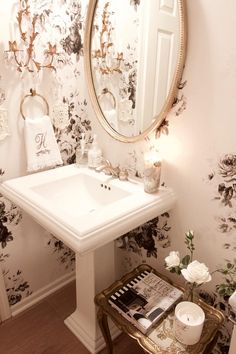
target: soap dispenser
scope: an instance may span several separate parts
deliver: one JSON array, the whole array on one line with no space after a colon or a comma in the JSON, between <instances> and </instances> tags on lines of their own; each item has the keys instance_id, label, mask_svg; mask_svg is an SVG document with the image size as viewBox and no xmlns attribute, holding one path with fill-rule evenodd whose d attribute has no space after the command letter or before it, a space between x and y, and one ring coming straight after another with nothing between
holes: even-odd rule
<instances>
[{"instance_id":1,"label":"soap dispenser","mask_svg":"<svg viewBox=\"0 0 236 354\"><path fill-rule=\"evenodd\" d=\"M102 161L102 152L98 145L97 140L97 138L96 133L93 138L93 142L91 147L88 152L88 167L92 168L96 168L100 166Z\"/></svg>"},{"instance_id":2,"label":"soap dispenser","mask_svg":"<svg viewBox=\"0 0 236 354\"><path fill-rule=\"evenodd\" d=\"M80 144L76 149L76 165L80 166L81 165L87 165L88 161L88 150L85 137L85 133L82 133L81 136Z\"/></svg>"}]
</instances>

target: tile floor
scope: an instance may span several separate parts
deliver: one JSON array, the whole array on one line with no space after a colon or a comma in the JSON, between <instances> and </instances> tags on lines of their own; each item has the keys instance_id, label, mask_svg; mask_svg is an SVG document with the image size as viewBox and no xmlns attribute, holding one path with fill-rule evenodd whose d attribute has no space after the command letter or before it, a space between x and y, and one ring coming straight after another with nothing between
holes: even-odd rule
<instances>
[{"instance_id":1,"label":"tile floor","mask_svg":"<svg viewBox=\"0 0 236 354\"><path fill-rule=\"evenodd\" d=\"M75 307L75 284L72 283L47 298L32 308L17 316L0 324L0 354L89 354L88 350L79 341L69 330L64 324L63 320L72 313ZM127 336L123 334L114 341L114 354L143 354L144 352L136 343ZM106 348L99 354L107 354Z\"/></svg>"}]
</instances>

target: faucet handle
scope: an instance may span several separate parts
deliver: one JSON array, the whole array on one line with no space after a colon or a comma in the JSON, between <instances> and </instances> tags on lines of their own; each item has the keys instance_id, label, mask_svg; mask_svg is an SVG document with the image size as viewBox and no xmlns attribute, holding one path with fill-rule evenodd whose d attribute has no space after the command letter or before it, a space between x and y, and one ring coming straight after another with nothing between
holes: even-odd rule
<instances>
[{"instance_id":1,"label":"faucet handle","mask_svg":"<svg viewBox=\"0 0 236 354\"><path fill-rule=\"evenodd\" d=\"M128 180L128 170L126 169L121 169L119 173L119 179L123 181Z\"/></svg>"},{"instance_id":2,"label":"faucet handle","mask_svg":"<svg viewBox=\"0 0 236 354\"><path fill-rule=\"evenodd\" d=\"M114 177L118 178L121 180L128 180L128 170L126 169L120 169L119 165L115 167L113 167L110 161L106 159L103 159L101 166L97 167L96 170L98 172L103 171L106 175L110 175Z\"/></svg>"}]
</instances>

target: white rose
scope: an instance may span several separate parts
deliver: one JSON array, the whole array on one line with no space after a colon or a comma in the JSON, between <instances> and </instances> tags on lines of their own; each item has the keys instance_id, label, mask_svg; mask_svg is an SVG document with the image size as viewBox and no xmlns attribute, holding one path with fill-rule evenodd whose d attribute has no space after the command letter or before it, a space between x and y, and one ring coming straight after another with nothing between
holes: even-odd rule
<instances>
[{"instance_id":1,"label":"white rose","mask_svg":"<svg viewBox=\"0 0 236 354\"><path fill-rule=\"evenodd\" d=\"M165 258L166 268L168 269L179 266L180 265L180 261L179 252L173 251L168 254L170 255Z\"/></svg>"},{"instance_id":2,"label":"white rose","mask_svg":"<svg viewBox=\"0 0 236 354\"><path fill-rule=\"evenodd\" d=\"M211 276L209 273L208 269L204 263L201 263L195 260L188 265L186 269L182 269L181 272L184 277L187 281L191 283L195 283L199 285L203 283L209 282L211 280Z\"/></svg>"}]
</instances>

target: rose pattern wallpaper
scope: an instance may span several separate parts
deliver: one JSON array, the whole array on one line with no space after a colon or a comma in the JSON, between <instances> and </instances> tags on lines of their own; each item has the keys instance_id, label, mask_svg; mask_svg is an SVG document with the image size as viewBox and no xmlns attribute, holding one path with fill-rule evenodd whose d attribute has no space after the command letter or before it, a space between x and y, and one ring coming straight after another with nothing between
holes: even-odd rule
<instances>
[{"instance_id":1,"label":"rose pattern wallpaper","mask_svg":"<svg viewBox=\"0 0 236 354\"><path fill-rule=\"evenodd\" d=\"M87 103L86 99L80 100L79 91L69 93L69 97L64 97L62 100L68 104L68 112L69 122L66 128L62 130L59 129L55 129L55 133L62 157L64 164L68 164L75 163L75 150L78 145L81 138L81 134L85 133L87 143L91 143L91 133L92 129L91 126L91 122L88 118L86 107L87 107Z\"/></svg>"},{"instance_id":2,"label":"rose pattern wallpaper","mask_svg":"<svg viewBox=\"0 0 236 354\"><path fill-rule=\"evenodd\" d=\"M25 281L24 277L21 270L17 270L16 274L12 274L12 271L9 269L7 264L11 261L11 254L7 252L9 242L14 242L14 232L11 227L16 227L20 222L22 218L21 212L16 206L6 199L0 194L0 245L1 249L0 258L0 262L6 286L6 290L10 306L13 305L20 301L24 298L28 296L32 293L29 286L28 281ZM3 176L4 175L4 171L0 168L0 175Z\"/></svg>"},{"instance_id":3,"label":"rose pattern wallpaper","mask_svg":"<svg viewBox=\"0 0 236 354\"><path fill-rule=\"evenodd\" d=\"M146 257L153 257L157 258L157 251L158 247L166 248L170 246L170 241L169 237L168 232L171 228L168 224L169 213L165 213L158 217L148 222L133 230L119 238L116 242L117 247L136 253L141 256Z\"/></svg>"},{"instance_id":4,"label":"rose pattern wallpaper","mask_svg":"<svg viewBox=\"0 0 236 354\"><path fill-rule=\"evenodd\" d=\"M82 34L83 24L84 20L81 11L81 3L77 1L72 1L71 6L68 6L68 10L67 8L66 13L70 18L71 22L71 24L69 27L69 33L66 37L62 39L60 43L67 54L71 55L72 53L76 54L77 59L78 61L81 54L82 56L83 52Z\"/></svg>"},{"instance_id":5,"label":"rose pattern wallpaper","mask_svg":"<svg viewBox=\"0 0 236 354\"><path fill-rule=\"evenodd\" d=\"M219 203L220 207L221 215L217 215L215 218L217 229L222 238L222 248L227 251L235 251L236 247L235 242L236 218L236 154L227 153L219 157L213 169L208 175L208 180L213 192L213 196L212 201L215 203ZM217 292L212 293L200 292L201 297L211 305L221 310L225 315L227 320L226 321L225 325L220 332L220 335L214 353L220 354L228 353L230 336L232 332L233 325L228 319L230 315L234 317L234 313L233 312L228 304L228 296L219 296ZM223 268L224 263L231 264L236 264L236 260L222 259L220 264ZM236 272L233 266L232 278L235 283L236 276Z\"/></svg>"},{"instance_id":6,"label":"rose pattern wallpaper","mask_svg":"<svg viewBox=\"0 0 236 354\"><path fill-rule=\"evenodd\" d=\"M48 80L36 74L34 80L47 85L49 82L52 106L56 101L68 108L68 124L55 127L55 133L62 156L64 164L73 163L75 159L75 149L81 139L81 133L85 132L87 141L91 141L93 120L97 118L88 115L90 103L83 89L86 85L83 69L83 42L86 11L88 1L60 1L60 13L56 9L57 1L40 1L32 0L28 2L40 16L46 31L42 31L40 38L41 44L44 49L48 39L48 33L53 36L57 44L59 51L56 62L56 70ZM236 200L236 153L225 147L222 139L220 157L216 158L209 169L206 197L215 208L211 227L222 249L222 265L227 257L233 263L232 254L236 248L235 236L236 222L235 204ZM118 239L116 244L121 257L120 261L128 271L142 262L150 262L156 265L162 264L165 252L173 241L177 229L172 212L162 215L135 229ZM33 278L26 276L25 259L18 260L17 266L13 265L13 258L14 244L21 241L19 231L22 224L22 214L17 208L0 195L0 265L4 275L9 302L12 306L35 291L32 287ZM175 128L181 126L182 119L187 126L192 114L192 105L196 111L200 106L199 101L192 99L196 91L191 91L194 78L187 65L188 86L184 78L179 86L179 93L174 102L172 110L154 134L139 144L132 146L127 152L129 159L128 166L137 177L142 177L142 161L144 151L150 148L150 141L154 139L159 142L163 135L167 135L171 138L175 136ZM53 236L49 235L46 242L45 252L66 270L70 271L74 269L75 254ZM131 44L127 49L130 54L126 72L120 90L121 96L131 102L132 110L135 104L135 88L136 74L135 61L131 60L136 47ZM208 303L224 312L227 318L231 312L227 302L228 298L220 297L218 292L206 287L198 293ZM217 344L214 350L214 354L228 354L230 334L232 330L232 324L227 320L220 332ZM0 103L7 107L10 96L5 71L13 63L5 61L3 51L0 55L2 62L0 76L4 78L0 82ZM8 172L4 158L2 154L0 175L4 178L4 172ZM136 1L130 0L130 4L136 12L141 0ZM195 133L189 127L185 135L194 137ZM16 80L24 82L24 75L15 77ZM213 260L217 268L218 259ZM204 171L198 170L200 176ZM14 3L16 10L18 1ZM195 146L194 151L199 149ZM118 154L117 163L120 158ZM227 126L233 123L230 121Z\"/></svg>"},{"instance_id":7,"label":"rose pattern wallpaper","mask_svg":"<svg viewBox=\"0 0 236 354\"><path fill-rule=\"evenodd\" d=\"M64 265L65 269L67 269L74 270L75 266L75 253L69 248L61 241L56 238L56 237L53 236L48 240L47 245L52 249L52 253L56 255L58 262L59 262Z\"/></svg>"}]
</instances>

